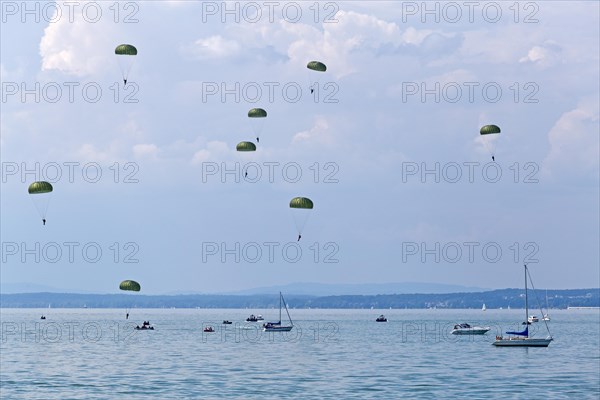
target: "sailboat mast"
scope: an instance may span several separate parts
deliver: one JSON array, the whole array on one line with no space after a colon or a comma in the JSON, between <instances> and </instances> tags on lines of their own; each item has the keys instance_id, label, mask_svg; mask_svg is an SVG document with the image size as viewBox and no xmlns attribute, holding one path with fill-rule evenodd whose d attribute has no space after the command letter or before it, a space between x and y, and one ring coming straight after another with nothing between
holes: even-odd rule
<instances>
[{"instance_id":1,"label":"sailboat mast","mask_svg":"<svg viewBox=\"0 0 600 400\"><path fill-rule=\"evenodd\" d=\"M280 291L280 299L279 314L279 323L281 323L281 308L282 298L282 294Z\"/></svg>"},{"instance_id":2,"label":"sailboat mast","mask_svg":"<svg viewBox=\"0 0 600 400\"><path fill-rule=\"evenodd\" d=\"M528 266L524 265L525 273L525 299L526 313L526 317L525 322L527 327L529 322L528 307L528 299L527 280L527 267Z\"/></svg>"},{"instance_id":3,"label":"sailboat mast","mask_svg":"<svg viewBox=\"0 0 600 400\"><path fill-rule=\"evenodd\" d=\"M286 311L287 315L291 325L293 326L293 321L291 319L291 315L290 317L289 311L287 307L287 304L283 298L283 301ZM282 296L280 297L284 298Z\"/></svg>"}]
</instances>

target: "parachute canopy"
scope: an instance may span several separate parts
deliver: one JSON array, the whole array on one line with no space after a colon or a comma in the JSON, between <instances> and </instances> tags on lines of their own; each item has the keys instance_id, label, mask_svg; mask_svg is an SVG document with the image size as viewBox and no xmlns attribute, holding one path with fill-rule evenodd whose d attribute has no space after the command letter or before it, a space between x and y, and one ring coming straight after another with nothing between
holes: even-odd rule
<instances>
[{"instance_id":1,"label":"parachute canopy","mask_svg":"<svg viewBox=\"0 0 600 400\"><path fill-rule=\"evenodd\" d=\"M308 198L302 197L294 197L290 202L290 208L303 209L313 209L314 205L312 201Z\"/></svg>"},{"instance_id":2,"label":"parachute canopy","mask_svg":"<svg viewBox=\"0 0 600 400\"><path fill-rule=\"evenodd\" d=\"M29 186L28 190L29 194L40 194L49 193L53 191L53 187L52 186L49 182L43 181L36 181L38 182L34 182Z\"/></svg>"},{"instance_id":3,"label":"parachute canopy","mask_svg":"<svg viewBox=\"0 0 600 400\"><path fill-rule=\"evenodd\" d=\"M252 108L252 109L248 111L248 117L251 118L263 118L267 117L267 111L261 108Z\"/></svg>"},{"instance_id":4,"label":"parachute canopy","mask_svg":"<svg viewBox=\"0 0 600 400\"><path fill-rule=\"evenodd\" d=\"M307 64L307 68L312 70L321 72L325 72L327 68L326 65L321 62L317 61L311 61Z\"/></svg>"},{"instance_id":5,"label":"parachute canopy","mask_svg":"<svg viewBox=\"0 0 600 400\"><path fill-rule=\"evenodd\" d=\"M130 291L134 291L138 292L142 289L139 283L135 281L131 280L125 280L120 283L119 287L121 290Z\"/></svg>"},{"instance_id":6,"label":"parachute canopy","mask_svg":"<svg viewBox=\"0 0 600 400\"><path fill-rule=\"evenodd\" d=\"M121 44L115 48L115 54L120 55L128 55L133 56L137 55L137 50L133 45L125 44Z\"/></svg>"},{"instance_id":7,"label":"parachute canopy","mask_svg":"<svg viewBox=\"0 0 600 400\"><path fill-rule=\"evenodd\" d=\"M244 152L249 151L256 151L256 146L255 144L251 142L244 141L237 144L236 149L238 151Z\"/></svg>"},{"instance_id":8,"label":"parachute canopy","mask_svg":"<svg viewBox=\"0 0 600 400\"><path fill-rule=\"evenodd\" d=\"M501 132L500 127L499 127L495 125L484 125L480 130L480 134L483 135L493 134L497 134Z\"/></svg>"},{"instance_id":9,"label":"parachute canopy","mask_svg":"<svg viewBox=\"0 0 600 400\"><path fill-rule=\"evenodd\" d=\"M28 192L33 203L42 219L45 220L50 200L52 196L53 191L53 187L49 182L43 181L36 181L29 185Z\"/></svg>"}]
</instances>

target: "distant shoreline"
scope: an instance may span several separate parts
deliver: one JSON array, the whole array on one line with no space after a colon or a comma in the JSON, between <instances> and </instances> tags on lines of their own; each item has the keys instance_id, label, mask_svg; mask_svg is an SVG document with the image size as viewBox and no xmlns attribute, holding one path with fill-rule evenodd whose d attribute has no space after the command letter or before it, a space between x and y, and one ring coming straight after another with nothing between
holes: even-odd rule
<instances>
[{"instance_id":1,"label":"distant shoreline","mask_svg":"<svg viewBox=\"0 0 600 400\"><path fill-rule=\"evenodd\" d=\"M89 308L204 308L208 309L223 308L267 308L278 307L278 296L271 294L249 295L153 295L53 293L43 292L39 293L0 294L0 308L7 308ZM502 289L484 292L451 293L439 294L417 294L351 295L319 296L285 294L289 308L304 309L407 309L480 309L485 304L487 309L524 309L524 291L520 289ZM530 289L530 310L548 309L589 308L594 309L600 307L600 288L581 289L548 290L548 301L546 305L546 291L536 290L532 297Z\"/></svg>"}]
</instances>

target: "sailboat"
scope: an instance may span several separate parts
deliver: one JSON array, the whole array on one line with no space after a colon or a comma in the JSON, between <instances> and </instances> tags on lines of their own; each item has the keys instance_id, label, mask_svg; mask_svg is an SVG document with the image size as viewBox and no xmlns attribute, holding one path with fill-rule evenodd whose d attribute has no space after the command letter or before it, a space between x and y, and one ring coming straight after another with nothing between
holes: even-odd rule
<instances>
[{"instance_id":1,"label":"sailboat","mask_svg":"<svg viewBox=\"0 0 600 400\"><path fill-rule=\"evenodd\" d=\"M528 347L547 347L553 339L546 324L549 336L544 339L533 338L529 337L529 326L527 323L524 330L520 332L516 332L510 331L505 333L509 335L515 335L507 337L496 336L496 340L492 345L507 347L511 346ZM525 275L525 320L527 321L529 315L528 300L527 279L529 275L527 265L524 265Z\"/></svg>"},{"instance_id":2,"label":"sailboat","mask_svg":"<svg viewBox=\"0 0 600 400\"><path fill-rule=\"evenodd\" d=\"M482 311L486 311L487 309L485 303L484 303L482 307Z\"/></svg>"},{"instance_id":3,"label":"sailboat","mask_svg":"<svg viewBox=\"0 0 600 400\"><path fill-rule=\"evenodd\" d=\"M550 321L550 318L548 313L544 314L542 320L545 321ZM549 308L548 303L548 299L547 290L546 291L546 309L548 312Z\"/></svg>"},{"instance_id":4,"label":"sailboat","mask_svg":"<svg viewBox=\"0 0 600 400\"><path fill-rule=\"evenodd\" d=\"M291 331L293 327L293 323L289 314L287 306L281 292L280 293L279 317L279 322L268 322L263 325L263 331L268 332L287 332ZM286 326L281 324L281 320L282 302L285 308L290 324Z\"/></svg>"}]
</instances>

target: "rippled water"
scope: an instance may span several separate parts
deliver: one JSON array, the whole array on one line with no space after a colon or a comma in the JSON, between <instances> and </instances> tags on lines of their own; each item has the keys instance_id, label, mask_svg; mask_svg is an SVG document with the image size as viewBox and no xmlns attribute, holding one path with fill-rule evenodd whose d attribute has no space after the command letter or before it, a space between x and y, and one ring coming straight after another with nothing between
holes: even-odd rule
<instances>
[{"instance_id":1,"label":"rippled water","mask_svg":"<svg viewBox=\"0 0 600 400\"><path fill-rule=\"evenodd\" d=\"M132 310L129 321L125 320L123 310L95 309L2 309L0 315L2 334L0 349L0 398L5 399L101 399L114 398L138 399L273 398L448 398L467 395L471 398L498 398L597 399L600 394L600 314L599 310L551 311L550 331L555 339L548 348L497 348L491 345L495 335L504 330L519 328L525 311L518 310L290 310L296 327L289 333L264 333L258 329L259 324L243 322L250 313L262 313L268 321L276 319L277 310ZM492 326L492 331L482 336L453 336L448 333L454 324L462 322ZM148 319L155 327L155 331L133 331L132 327ZM540 338L547 335L541 321L532 327ZM373 320L383 312L388 318L389 323L377 323ZM202 333L202 326L214 325L216 333ZM230 319L235 324L223 326L222 319ZM41 313L48 315L46 320L39 320Z\"/></svg>"}]
</instances>

